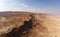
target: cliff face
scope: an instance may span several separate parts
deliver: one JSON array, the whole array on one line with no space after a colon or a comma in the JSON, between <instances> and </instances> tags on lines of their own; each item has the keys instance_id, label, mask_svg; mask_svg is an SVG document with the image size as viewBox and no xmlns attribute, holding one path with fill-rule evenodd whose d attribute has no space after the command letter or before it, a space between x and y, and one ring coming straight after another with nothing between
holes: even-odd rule
<instances>
[{"instance_id":1,"label":"cliff face","mask_svg":"<svg viewBox=\"0 0 60 37\"><path fill-rule=\"evenodd\" d=\"M60 34L59 36L60 32L60 16L54 15L43 14L39 14L27 13L19 13L7 14L7 12L5 16L5 14L3 15L4 14L0 15L0 37L60 37Z\"/></svg>"},{"instance_id":2,"label":"cliff face","mask_svg":"<svg viewBox=\"0 0 60 37\"><path fill-rule=\"evenodd\" d=\"M20 33L19 30L22 30L23 33L25 28L25 23L24 22L28 22L31 19L31 15L27 13L20 13L20 14L6 14L6 15L2 15L0 16L0 35L4 35L4 37L6 36L8 37L7 35L10 35L9 37L11 36L14 37L15 36L14 33L16 34L16 32L13 31L18 31L18 33L17 34ZM10 32L12 31L12 33L9 33ZM22 27L21 29L19 27ZM12 34L12 35L10 35L10 34ZM13 34L14 36L12 36ZM7 34L7 35L4 34ZM28 26L28 25L27 25ZM23 28L24 27L24 28ZM14 32L14 33L13 33ZM8 34L9 33L9 34Z\"/></svg>"}]
</instances>

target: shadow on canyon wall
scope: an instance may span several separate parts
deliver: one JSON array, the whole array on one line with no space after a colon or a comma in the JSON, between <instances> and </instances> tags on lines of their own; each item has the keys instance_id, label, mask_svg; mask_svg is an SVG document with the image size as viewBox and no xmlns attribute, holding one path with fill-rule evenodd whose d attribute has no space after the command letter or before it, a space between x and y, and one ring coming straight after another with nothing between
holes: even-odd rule
<instances>
[{"instance_id":1,"label":"shadow on canyon wall","mask_svg":"<svg viewBox=\"0 0 60 37\"><path fill-rule=\"evenodd\" d=\"M32 19L28 21L26 21L24 22L24 25L17 29L15 28L12 31L6 34L6 36L5 37L23 37L24 36L24 37L29 37L27 36L29 32L32 29L32 24L33 24L33 22ZM25 36L24 35L25 35Z\"/></svg>"}]
</instances>

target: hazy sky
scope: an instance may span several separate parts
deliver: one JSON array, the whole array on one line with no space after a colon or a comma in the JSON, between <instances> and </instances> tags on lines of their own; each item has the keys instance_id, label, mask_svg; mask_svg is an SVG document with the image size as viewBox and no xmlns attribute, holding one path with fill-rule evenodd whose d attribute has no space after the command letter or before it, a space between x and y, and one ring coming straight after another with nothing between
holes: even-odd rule
<instances>
[{"instance_id":1,"label":"hazy sky","mask_svg":"<svg viewBox=\"0 0 60 37\"><path fill-rule=\"evenodd\" d=\"M0 11L29 11L34 12L47 13L60 13L60 0L0 0Z\"/></svg>"}]
</instances>

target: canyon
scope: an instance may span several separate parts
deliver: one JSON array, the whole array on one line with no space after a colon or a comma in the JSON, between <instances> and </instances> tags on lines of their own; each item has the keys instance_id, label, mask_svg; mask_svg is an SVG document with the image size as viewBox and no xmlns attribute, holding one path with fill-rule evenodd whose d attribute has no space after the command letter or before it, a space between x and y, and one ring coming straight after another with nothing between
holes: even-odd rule
<instances>
[{"instance_id":1,"label":"canyon","mask_svg":"<svg viewBox=\"0 0 60 37\"><path fill-rule=\"evenodd\" d=\"M37 13L23 12L12 12L6 11L8 12L0 12L0 37L60 37L60 15L56 15L52 14L54 15L50 14Z\"/></svg>"}]
</instances>

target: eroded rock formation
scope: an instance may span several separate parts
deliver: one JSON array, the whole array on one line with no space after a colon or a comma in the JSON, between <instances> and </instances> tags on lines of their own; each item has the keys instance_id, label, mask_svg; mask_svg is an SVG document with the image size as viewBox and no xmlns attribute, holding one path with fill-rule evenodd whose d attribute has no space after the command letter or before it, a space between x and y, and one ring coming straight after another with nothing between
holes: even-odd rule
<instances>
[{"instance_id":1,"label":"eroded rock formation","mask_svg":"<svg viewBox=\"0 0 60 37\"><path fill-rule=\"evenodd\" d=\"M60 37L59 33L60 35L60 16L55 15L41 14L30 13L26 13L22 12L24 13L17 12L15 13L4 13L6 14L2 13L0 15L0 37Z\"/></svg>"}]
</instances>

